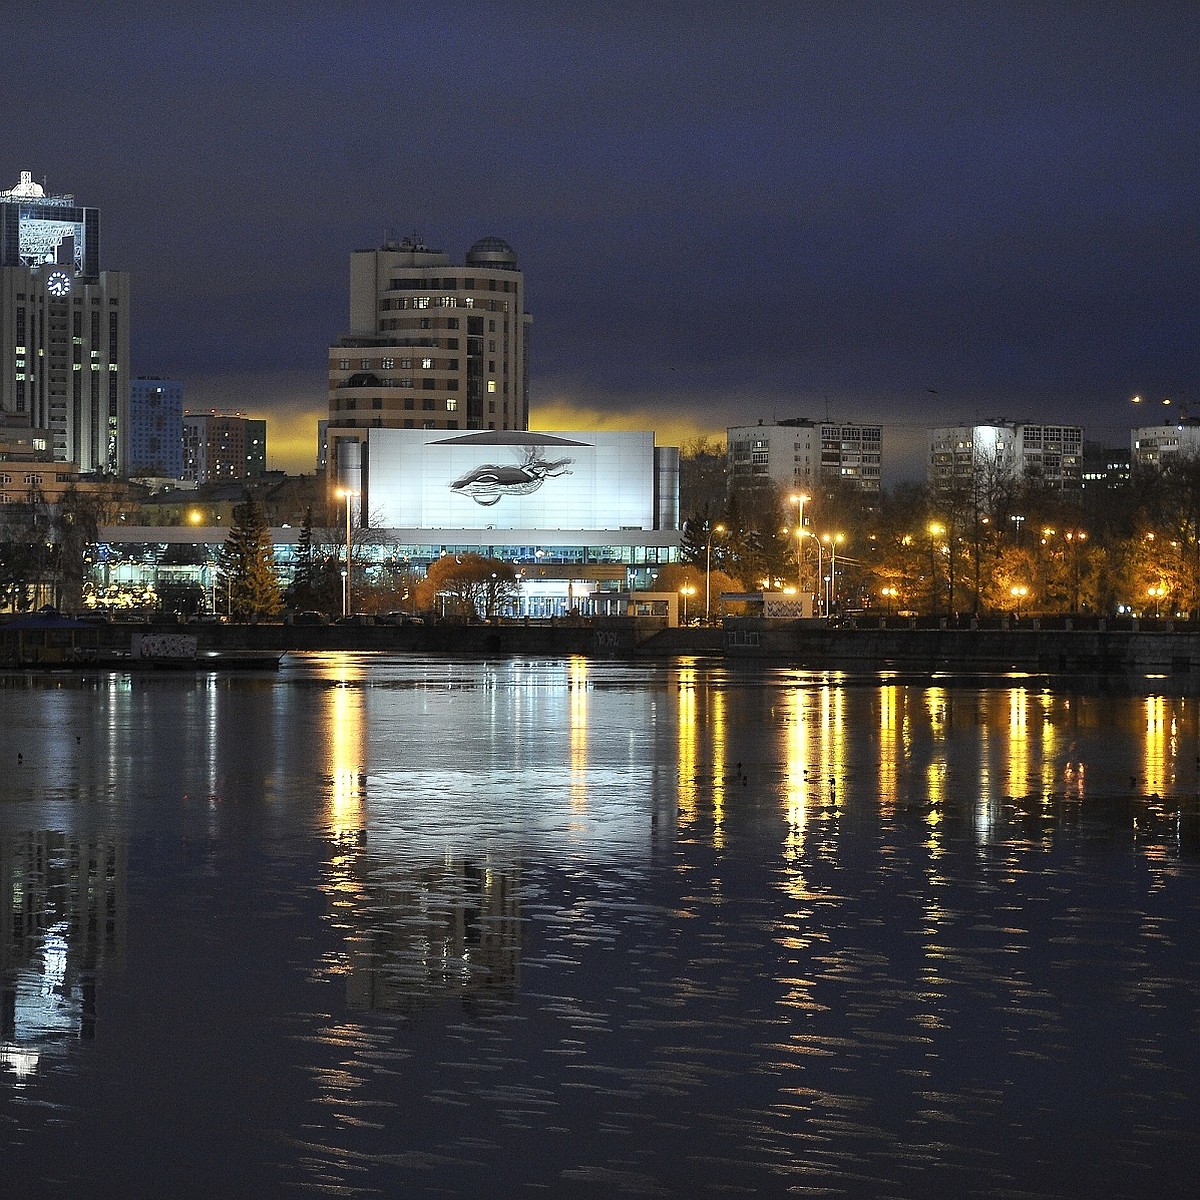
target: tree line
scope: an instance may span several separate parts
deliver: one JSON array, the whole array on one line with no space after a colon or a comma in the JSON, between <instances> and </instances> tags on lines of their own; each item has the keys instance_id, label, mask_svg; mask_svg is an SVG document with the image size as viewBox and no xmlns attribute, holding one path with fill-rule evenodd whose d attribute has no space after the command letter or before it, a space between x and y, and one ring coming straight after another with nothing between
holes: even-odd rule
<instances>
[{"instance_id":1,"label":"tree line","mask_svg":"<svg viewBox=\"0 0 1200 1200\"><path fill-rule=\"evenodd\" d=\"M1200 458L1179 456L1158 467L1137 469L1124 485L1074 492L1053 488L1034 470L1017 477L980 462L971 478L941 485L905 484L869 497L856 487L834 480L800 505L794 496L768 483L725 491L713 470L719 457L711 442L684 448L681 493L692 504L683 521L682 568L666 576L671 586L701 589L719 575L722 592L749 592L790 586L813 592L836 613L850 611L930 615L1043 614L1133 614L1200 618ZM699 459L699 471L690 472L689 459Z\"/></svg>"}]
</instances>

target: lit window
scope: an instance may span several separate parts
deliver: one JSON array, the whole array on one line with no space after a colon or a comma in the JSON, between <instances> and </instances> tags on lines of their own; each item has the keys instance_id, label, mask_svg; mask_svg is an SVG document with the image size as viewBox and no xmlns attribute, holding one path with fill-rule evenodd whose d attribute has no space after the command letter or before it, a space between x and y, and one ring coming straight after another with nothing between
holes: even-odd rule
<instances>
[{"instance_id":1,"label":"lit window","mask_svg":"<svg viewBox=\"0 0 1200 1200\"><path fill-rule=\"evenodd\" d=\"M452 397L447 399L446 404L446 410L452 412L457 410L457 399Z\"/></svg>"},{"instance_id":2,"label":"lit window","mask_svg":"<svg viewBox=\"0 0 1200 1200\"><path fill-rule=\"evenodd\" d=\"M433 360L430 356L422 359L422 368L427 370L433 368Z\"/></svg>"},{"instance_id":3,"label":"lit window","mask_svg":"<svg viewBox=\"0 0 1200 1200\"><path fill-rule=\"evenodd\" d=\"M497 390L497 384L495 380L489 380L488 383L487 389L489 393L495 393Z\"/></svg>"},{"instance_id":4,"label":"lit window","mask_svg":"<svg viewBox=\"0 0 1200 1200\"><path fill-rule=\"evenodd\" d=\"M426 309L430 307L430 298L426 296L414 298L414 307L418 309Z\"/></svg>"},{"instance_id":5,"label":"lit window","mask_svg":"<svg viewBox=\"0 0 1200 1200\"><path fill-rule=\"evenodd\" d=\"M392 358L383 358L381 362L381 368L385 370L393 369L395 365L395 360Z\"/></svg>"}]
</instances>

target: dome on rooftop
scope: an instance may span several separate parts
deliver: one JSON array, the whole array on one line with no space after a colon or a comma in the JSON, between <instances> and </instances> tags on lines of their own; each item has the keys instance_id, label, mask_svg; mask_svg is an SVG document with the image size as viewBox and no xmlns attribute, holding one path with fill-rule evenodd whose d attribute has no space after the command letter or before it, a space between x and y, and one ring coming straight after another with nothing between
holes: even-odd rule
<instances>
[{"instance_id":1,"label":"dome on rooftop","mask_svg":"<svg viewBox=\"0 0 1200 1200\"><path fill-rule=\"evenodd\" d=\"M503 269L517 269L517 257L511 245L503 239L493 236L478 239L469 249L466 256L466 265L492 267Z\"/></svg>"}]
</instances>

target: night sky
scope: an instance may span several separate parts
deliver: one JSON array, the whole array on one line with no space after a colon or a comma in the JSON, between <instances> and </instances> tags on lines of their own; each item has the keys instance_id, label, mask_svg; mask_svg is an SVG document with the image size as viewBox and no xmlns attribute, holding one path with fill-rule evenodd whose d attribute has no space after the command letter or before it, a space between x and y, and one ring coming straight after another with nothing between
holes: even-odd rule
<instances>
[{"instance_id":1,"label":"night sky","mask_svg":"<svg viewBox=\"0 0 1200 1200\"><path fill-rule=\"evenodd\" d=\"M6 115L0 187L13 187L21 170L102 212L102 265L134 275L134 373L182 378L190 407L232 407L269 418L270 466L311 472L330 344L346 331L350 251L411 233L458 260L480 235L504 236L518 252L531 316L531 426L655 428L662 443L743 423L803 416L885 421L885 484L922 475L926 426L989 417L1074 421L1096 439L1127 445L1134 395L1200 405L1194 382L1197 340L1200 4L1130 3L458 3L427 10L399 3L206 4L201 12L112 0L5 7L2 76Z\"/></svg>"}]
</instances>

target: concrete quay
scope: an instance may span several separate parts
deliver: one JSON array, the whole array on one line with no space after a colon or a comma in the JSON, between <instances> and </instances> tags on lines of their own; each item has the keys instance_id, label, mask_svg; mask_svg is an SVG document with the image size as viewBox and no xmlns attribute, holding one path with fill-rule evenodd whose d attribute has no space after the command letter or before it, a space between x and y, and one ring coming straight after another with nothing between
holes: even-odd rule
<instances>
[{"instance_id":1,"label":"concrete quay","mask_svg":"<svg viewBox=\"0 0 1200 1200\"><path fill-rule=\"evenodd\" d=\"M448 623L397 626L335 623L322 625L196 623L182 627L197 638L201 650L403 652L442 655L501 655L653 658L700 655L746 666L757 664L875 676L882 672L919 681L969 682L1020 675L1038 677L1055 686L1200 694L1200 626L1130 620L1058 618L980 621L969 619L861 619L839 623L728 617L720 626L671 628L655 618L613 618L548 622ZM180 625L102 625L101 647L127 650L134 633L180 631Z\"/></svg>"}]
</instances>

